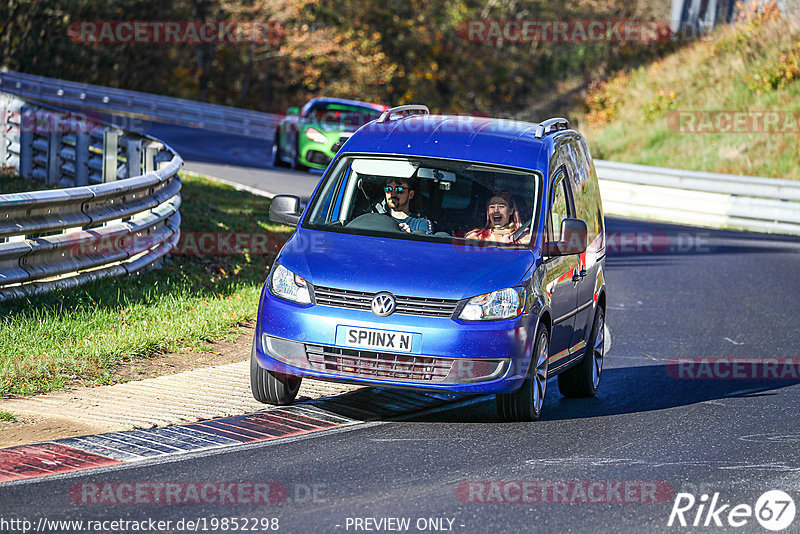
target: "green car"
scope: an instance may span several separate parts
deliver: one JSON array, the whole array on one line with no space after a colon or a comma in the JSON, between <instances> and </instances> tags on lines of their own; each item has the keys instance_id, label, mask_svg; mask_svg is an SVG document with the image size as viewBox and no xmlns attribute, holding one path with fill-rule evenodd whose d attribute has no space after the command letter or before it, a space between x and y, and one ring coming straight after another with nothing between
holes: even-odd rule
<instances>
[{"instance_id":1,"label":"green car","mask_svg":"<svg viewBox=\"0 0 800 534\"><path fill-rule=\"evenodd\" d=\"M291 107L276 129L272 150L272 166L283 166L288 165L297 170L306 170L310 168L325 169L336 153L344 143L360 126L378 118L388 107L383 105L337 98L314 98L306 103L302 109Z\"/></svg>"}]
</instances>

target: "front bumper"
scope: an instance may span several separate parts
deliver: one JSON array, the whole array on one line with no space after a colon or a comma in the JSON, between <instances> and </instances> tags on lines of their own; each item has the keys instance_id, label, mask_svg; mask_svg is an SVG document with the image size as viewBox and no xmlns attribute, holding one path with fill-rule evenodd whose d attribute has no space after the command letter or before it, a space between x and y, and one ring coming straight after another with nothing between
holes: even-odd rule
<instances>
[{"instance_id":1,"label":"front bumper","mask_svg":"<svg viewBox=\"0 0 800 534\"><path fill-rule=\"evenodd\" d=\"M256 329L255 354L260 366L276 372L319 379L377 386L447 391L461 393L507 393L518 390L526 376L534 339L535 317L526 314L516 319L490 322L470 323L448 318L427 317L395 314L380 319L371 312L320 305L298 305L273 296L266 288L262 292ZM338 326L409 332L419 337L412 353L377 352L337 344L336 333Z\"/></svg>"},{"instance_id":2,"label":"front bumper","mask_svg":"<svg viewBox=\"0 0 800 534\"><path fill-rule=\"evenodd\" d=\"M301 141L299 148L300 163L306 166L321 169L325 169L335 156L336 153L346 140L348 136L341 136L339 134L326 136L328 140L324 143L319 143L307 138Z\"/></svg>"}]
</instances>

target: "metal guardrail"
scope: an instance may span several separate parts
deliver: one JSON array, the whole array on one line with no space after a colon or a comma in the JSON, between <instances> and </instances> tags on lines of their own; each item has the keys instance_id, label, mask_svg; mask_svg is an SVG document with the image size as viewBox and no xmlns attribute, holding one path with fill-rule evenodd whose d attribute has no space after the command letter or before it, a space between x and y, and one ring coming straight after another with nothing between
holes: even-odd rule
<instances>
[{"instance_id":1,"label":"metal guardrail","mask_svg":"<svg viewBox=\"0 0 800 534\"><path fill-rule=\"evenodd\" d=\"M270 142L273 138L275 129L282 116L278 115L151 94L72 82L0 69L0 91L17 95L23 98L71 109L78 108L111 113L124 113L156 118L162 121L194 127L260 138Z\"/></svg>"},{"instance_id":2,"label":"metal guardrail","mask_svg":"<svg viewBox=\"0 0 800 534\"><path fill-rule=\"evenodd\" d=\"M177 174L183 163L179 155L160 141L94 123L78 123L74 116L50 110L0 92L0 166L13 169L25 178L70 187L65 189L55 189L0 195L0 302L60 288L66 288L104 277L127 275L154 264L174 247L180 236L180 179Z\"/></svg>"},{"instance_id":3,"label":"metal guardrail","mask_svg":"<svg viewBox=\"0 0 800 534\"><path fill-rule=\"evenodd\" d=\"M800 182L779 179L701 172L595 160L595 165L599 179L604 209L607 214L658 220L684 224L800 236Z\"/></svg>"}]
</instances>

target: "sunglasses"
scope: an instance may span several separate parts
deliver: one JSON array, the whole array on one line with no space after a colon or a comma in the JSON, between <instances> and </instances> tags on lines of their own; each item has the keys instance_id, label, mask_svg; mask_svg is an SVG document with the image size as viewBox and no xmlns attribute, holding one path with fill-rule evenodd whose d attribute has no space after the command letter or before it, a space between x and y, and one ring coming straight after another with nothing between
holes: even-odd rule
<instances>
[{"instance_id":1,"label":"sunglasses","mask_svg":"<svg viewBox=\"0 0 800 534\"><path fill-rule=\"evenodd\" d=\"M388 193L395 192L399 194L402 194L403 192L408 190L410 188L403 186L384 186L384 191Z\"/></svg>"}]
</instances>

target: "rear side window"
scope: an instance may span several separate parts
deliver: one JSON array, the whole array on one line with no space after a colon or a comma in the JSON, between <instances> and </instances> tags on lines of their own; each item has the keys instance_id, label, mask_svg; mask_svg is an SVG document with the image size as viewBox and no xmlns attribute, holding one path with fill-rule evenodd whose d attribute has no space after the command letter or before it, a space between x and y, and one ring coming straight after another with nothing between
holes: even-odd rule
<instances>
[{"instance_id":1,"label":"rear side window","mask_svg":"<svg viewBox=\"0 0 800 534\"><path fill-rule=\"evenodd\" d=\"M572 189L577 217L584 220L587 224L590 241L602 230L602 215L599 203L600 194L598 181L592 169L589 151L584 139L578 138L570 145L576 157L576 179L572 180Z\"/></svg>"},{"instance_id":2,"label":"rear side window","mask_svg":"<svg viewBox=\"0 0 800 534\"><path fill-rule=\"evenodd\" d=\"M573 192L577 192L585 181L588 174L587 169L584 165L584 159L578 145L578 141L573 141L565 146L568 172L571 182Z\"/></svg>"}]
</instances>

